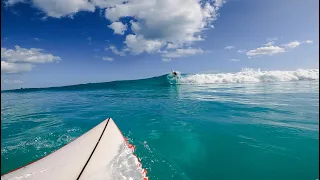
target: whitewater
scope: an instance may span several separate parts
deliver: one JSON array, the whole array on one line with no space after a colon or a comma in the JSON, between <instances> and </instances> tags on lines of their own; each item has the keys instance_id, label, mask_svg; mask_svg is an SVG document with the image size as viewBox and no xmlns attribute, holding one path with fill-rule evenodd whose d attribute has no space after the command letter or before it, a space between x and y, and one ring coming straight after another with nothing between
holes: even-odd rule
<instances>
[{"instance_id":1,"label":"whitewater","mask_svg":"<svg viewBox=\"0 0 320 180\"><path fill-rule=\"evenodd\" d=\"M204 84L225 83L244 83L265 82L269 82L290 81L313 80L319 80L319 69L299 69L295 71L262 71L259 69L256 70L247 68L239 72L233 73L227 73L205 74L186 74L182 76L180 72L176 81L171 83L182 84ZM171 75L169 77L169 82L174 77Z\"/></svg>"},{"instance_id":2,"label":"whitewater","mask_svg":"<svg viewBox=\"0 0 320 180\"><path fill-rule=\"evenodd\" d=\"M148 173L149 180L184 180L213 179L280 180L287 179L294 180L319 179L319 69L300 69L292 71L264 71L257 69L244 69L238 72L230 73L200 73L192 74L178 73L178 77L173 77L171 73L145 79L83 84L59 87L41 88L29 88L5 91L1 91L1 174L5 173L47 155L80 136L107 118L111 116L131 145L136 146L135 153ZM121 179L129 179L127 170L131 162L126 152L118 159L122 162L112 166L120 169L120 174L114 174Z\"/></svg>"}]
</instances>

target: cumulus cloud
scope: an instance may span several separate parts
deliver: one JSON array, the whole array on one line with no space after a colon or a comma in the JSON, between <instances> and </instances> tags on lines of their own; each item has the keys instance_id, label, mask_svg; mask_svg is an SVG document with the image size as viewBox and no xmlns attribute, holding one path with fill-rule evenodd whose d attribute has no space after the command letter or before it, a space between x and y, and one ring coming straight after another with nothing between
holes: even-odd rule
<instances>
[{"instance_id":1,"label":"cumulus cloud","mask_svg":"<svg viewBox=\"0 0 320 180\"><path fill-rule=\"evenodd\" d=\"M15 49L9 49L1 47L1 60L8 62L15 63L47 63L61 60L62 59L58 56L55 56L49 53L44 53L44 51L43 49L31 48L30 49L22 48L19 46L15 46Z\"/></svg>"},{"instance_id":2,"label":"cumulus cloud","mask_svg":"<svg viewBox=\"0 0 320 180\"><path fill-rule=\"evenodd\" d=\"M186 44L188 46L194 42L204 40L201 35L202 31L206 28L211 28L212 22L217 19L219 9L225 1L215 1L214 3L210 1L184 0L177 0L173 1L169 0L156 0L152 1L146 0L130 0L125 3L119 3L106 10L106 18L113 22L115 22L124 17L131 17L135 20L130 21L131 29L133 33L128 35L125 40L126 48L134 54L138 54L144 52L153 52L160 48L164 47L170 43L169 47L174 47L179 48Z\"/></svg>"},{"instance_id":3,"label":"cumulus cloud","mask_svg":"<svg viewBox=\"0 0 320 180\"><path fill-rule=\"evenodd\" d=\"M164 44L162 41L156 40L147 40L140 36L129 34L126 38L125 43L129 51L130 51L134 54L139 54L143 52L151 53L156 51L160 50L161 46L162 48Z\"/></svg>"},{"instance_id":4,"label":"cumulus cloud","mask_svg":"<svg viewBox=\"0 0 320 180\"><path fill-rule=\"evenodd\" d=\"M285 44L283 45L287 48L291 48L290 49L298 47L301 43L297 41L294 41L287 44Z\"/></svg>"},{"instance_id":5,"label":"cumulus cloud","mask_svg":"<svg viewBox=\"0 0 320 180\"><path fill-rule=\"evenodd\" d=\"M32 0L31 3L45 13L47 17L61 18L62 17L70 17L80 11L94 12L96 8L104 10L106 19L112 22L108 27L113 29L115 34L124 35L126 30L131 34L127 34L124 41L124 47L113 52L122 56L126 52L134 54L158 52L161 48L177 49L189 47L198 41L204 41L203 31L213 27L213 22L219 17L219 10L226 1L224 0L206 0L202 1L196 0L134 0L69 0ZM121 21L124 17L132 20L124 25ZM8 0L12 5L20 0Z\"/></svg>"},{"instance_id":6,"label":"cumulus cloud","mask_svg":"<svg viewBox=\"0 0 320 180\"><path fill-rule=\"evenodd\" d=\"M87 0L33 0L30 2L34 5L33 6L39 9L46 14L46 16L55 18L59 18L67 16L71 17L76 13L80 11L85 11L94 12L95 10L95 5L90 2ZM5 0L5 5L10 6L14 5L18 3L26 3L30 1L22 0L7 0L6 2Z\"/></svg>"},{"instance_id":7,"label":"cumulus cloud","mask_svg":"<svg viewBox=\"0 0 320 180\"><path fill-rule=\"evenodd\" d=\"M24 63L13 63L9 62L1 61L1 72L4 73L11 74L16 73L20 73L27 72L32 70L33 66L32 64Z\"/></svg>"},{"instance_id":8,"label":"cumulus cloud","mask_svg":"<svg viewBox=\"0 0 320 180\"><path fill-rule=\"evenodd\" d=\"M107 8L112 7L120 3L123 3L127 1L124 0L91 0L91 1L94 5L99 7L100 8Z\"/></svg>"},{"instance_id":9,"label":"cumulus cloud","mask_svg":"<svg viewBox=\"0 0 320 180\"><path fill-rule=\"evenodd\" d=\"M58 18L66 16L71 16L76 13L80 11L85 11L94 12L95 10L95 6L87 0L33 0L33 5L44 12L47 16L55 18Z\"/></svg>"},{"instance_id":10,"label":"cumulus cloud","mask_svg":"<svg viewBox=\"0 0 320 180\"><path fill-rule=\"evenodd\" d=\"M261 47L251 50L246 53L249 58L254 57L265 55L269 55L269 56L279 53L285 52L285 49L281 47L277 46L264 46L266 47Z\"/></svg>"},{"instance_id":11,"label":"cumulus cloud","mask_svg":"<svg viewBox=\"0 0 320 180\"><path fill-rule=\"evenodd\" d=\"M15 49L9 49L1 47L1 72L8 73L18 73L30 71L32 70L33 66L32 64L43 63L48 63L60 61L61 59L59 56L55 56L49 53L45 53L43 49L34 48L26 49L27 48L22 48L19 46L15 46Z\"/></svg>"},{"instance_id":12,"label":"cumulus cloud","mask_svg":"<svg viewBox=\"0 0 320 180\"><path fill-rule=\"evenodd\" d=\"M168 43L166 48L169 49L175 49L179 47L181 45L177 44Z\"/></svg>"},{"instance_id":13,"label":"cumulus cloud","mask_svg":"<svg viewBox=\"0 0 320 180\"><path fill-rule=\"evenodd\" d=\"M201 49L195 49L191 48L183 49L179 48L181 49L176 49L173 51L166 52L168 51L161 52L164 54L162 56L165 58L175 58L184 57L192 55L201 54L205 52Z\"/></svg>"},{"instance_id":14,"label":"cumulus cloud","mask_svg":"<svg viewBox=\"0 0 320 180\"><path fill-rule=\"evenodd\" d=\"M112 24L108 26L109 28L113 29L115 34L118 34L123 35L124 33L127 29L127 25L122 23L123 22L113 22Z\"/></svg>"},{"instance_id":15,"label":"cumulus cloud","mask_svg":"<svg viewBox=\"0 0 320 180\"><path fill-rule=\"evenodd\" d=\"M125 56L126 55L125 52L121 51L118 50L114 45L110 45L107 49L106 47L105 50L110 50L115 54L121 56Z\"/></svg>"},{"instance_id":16,"label":"cumulus cloud","mask_svg":"<svg viewBox=\"0 0 320 180\"><path fill-rule=\"evenodd\" d=\"M230 50L234 48L234 46L227 46L223 49Z\"/></svg>"},{"instance_id":17,"label":"cumulus cloud","mask_svg":"<svg viewBox=\"0 0 320 180\"><path fill-rule=\"evenodd\" d=\"M202 28L215 18L217 14L216 10L223 4L218 2L217 6L212 5L208 2L201 4L196 0L177 0L173 1L169 0L156 0L152 1L146 0L130 0L124 4L121 1L113 7L106 10L106 17L112 21L118 21L120 18L129 16L134 18L137 20L130 22L133 24L135 33L143 36L148 39L157 38L167 38L173 40L182 40L186 38L186 36L193 36L197 32L201 31Z\"/></svg>"},{"instance_id":18,"label":"cumulus cloud","mask_svg":"<svg viewBox=\"0 0 320 180\"><path fill-rule=\"evenodd\" d=\"M107 57L106 56L102 58L102 60L107 61L113 61L114 59L115 58Z\"/></svg>"}]
</instances>

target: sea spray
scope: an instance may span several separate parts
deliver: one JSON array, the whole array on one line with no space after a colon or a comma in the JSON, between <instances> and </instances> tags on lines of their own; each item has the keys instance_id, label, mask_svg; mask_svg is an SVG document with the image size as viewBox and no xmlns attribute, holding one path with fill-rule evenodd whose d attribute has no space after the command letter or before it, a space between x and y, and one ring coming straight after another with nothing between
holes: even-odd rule
<instances>
[{"instance_id":1,"label":"sea spray","mask_svg":"<svg viewBox=\"0 0 320 180\"><path fill-rule=\"evenodd\" d=\"M260 69L254 70L256 69L243 69L242 71L234 73L226 73L204 74L190 74L182 75L176 79L176 84L204 84L227 83L244 83L265 82L295 81L308 80L319 80L319 69L299 69L295 71L261 71Z\"/></svg>"}]
</instances>

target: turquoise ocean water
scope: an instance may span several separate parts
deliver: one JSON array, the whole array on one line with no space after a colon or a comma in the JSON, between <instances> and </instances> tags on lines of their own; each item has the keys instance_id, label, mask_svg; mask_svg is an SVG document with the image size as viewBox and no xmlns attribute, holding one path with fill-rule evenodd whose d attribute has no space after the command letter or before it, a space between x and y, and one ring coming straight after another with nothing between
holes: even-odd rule
<instances>
[{"instance_id":1,"label":"turquoise ocean water","mask_svg":"<svg viewBox=\"0 0 320 180\"><path fill-rule=\"evenodd\" d=\"M316 180L319 176L319 77L319 70L275 71L246 70L236 73L204 74L179 74L178 78L174 78L170 74L142 80L111 82L42 89L26 89L1 92L1 174L26 164L48 154L83 134L108 117L112 117L125 136L129 138L130 142L137 146L136 153L141 160L144 168L148 170L149 179L170 180L189 179L196 180L200 179L233 180Z\"/></svg>"}]
</instances>

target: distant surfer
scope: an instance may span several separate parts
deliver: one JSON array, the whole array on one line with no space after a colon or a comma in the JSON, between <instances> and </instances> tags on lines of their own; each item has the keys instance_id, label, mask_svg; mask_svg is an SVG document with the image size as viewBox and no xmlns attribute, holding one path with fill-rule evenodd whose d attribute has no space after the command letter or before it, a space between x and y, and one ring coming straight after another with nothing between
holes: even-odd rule
<instances>
[{"instance_id":1,"label":"distant surfer","mask_svg":"<svg viewBox=\"0 0 320 180\"><path fill-rule=\"evenodd\" d=\"M176 72L172 70L171 69L173 76L177 76L178 75L177 72Z\"/></svg>"},{"instance_id":2,"label":"distant surfer","mask_svg":"<svg viewBox=\"0 0 320 180\"><path fill-rule=\"evenodd\" d=\"M177 72L173 71L173 75L176 76L177 76Z\"/></svg>"}]
</instances>

